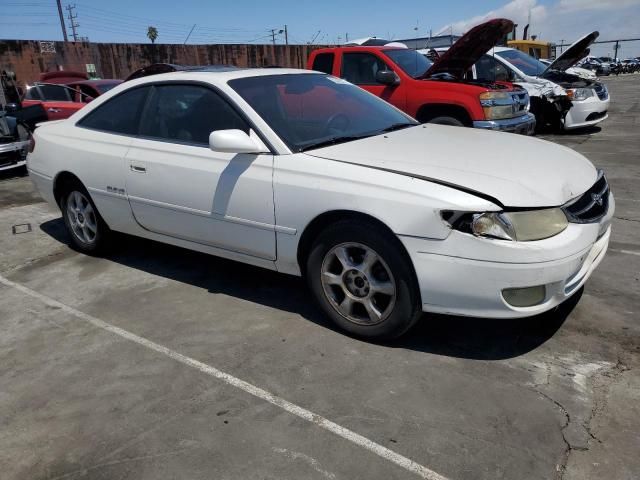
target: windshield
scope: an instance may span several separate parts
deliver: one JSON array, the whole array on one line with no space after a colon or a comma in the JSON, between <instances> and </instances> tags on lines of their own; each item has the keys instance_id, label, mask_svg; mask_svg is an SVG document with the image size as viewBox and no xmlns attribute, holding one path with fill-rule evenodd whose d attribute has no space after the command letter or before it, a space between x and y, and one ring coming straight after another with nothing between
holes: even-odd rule
<instances>
[{"instance_id":1,"label":"windshield","mask_svg":"<svg viewBox=\"0 0 640 480\"><path fill-rule=\"evenodd\" d=\"M424 56L414 50L406 49L396 49L392 50L384 50L385 54L408 75L414 78L420 77L430 68L433 63Z\"/></svg>"},{"instance_id":2,"label":"windshield","mask_svg":"<svg viewBox=\"0 0 640 480\"><path fill-rule=\"evenodd\" d=\"M526 75L531 76L537 76L541 74L546 70L547 66L538 60L521 51L513 49L496 52L497 55L505 59L515 67L521 71Z\"/></svg>"},{"instance_id":3,"label":"windshield","mask_svg":"<svg viewBox=\"0 0 640 480\"><path fill-rule=\"evenodd\" d=\"M231 80L228 83L264 120L292 150L296 152L374 135L400 128L417 125L416 121L396 109L382 100L344 80L326 74L288 74L250 77Z\"/></svg>"}]
</instances>

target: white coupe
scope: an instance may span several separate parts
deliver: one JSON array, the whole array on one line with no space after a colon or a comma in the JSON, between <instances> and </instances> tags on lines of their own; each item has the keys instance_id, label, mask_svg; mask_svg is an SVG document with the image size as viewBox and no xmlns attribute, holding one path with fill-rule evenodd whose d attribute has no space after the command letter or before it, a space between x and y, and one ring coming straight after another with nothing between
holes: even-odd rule
<instances>
[{"instance_id":1,"label":"white coupe","mask_svg":"<svg viewBox=\"0 0 640 480\"><path fill-rule=\"evenodd\" d=\"M75 249L94 254L108 246L110 231L123 232L291 274L304 275L321 308L337 325L355 335L372 338L393 338L407 331L424 311L482 317L524 317L550 310L575 293L586 281L606 253L615 203L604 175L576 151L533 138L437 125L422 125L379 98L333 76L303 70L205 68L143 77L123 83L65 120L44 124L35 131L27 161L31 178L45 199L60 208Z\"/></svg>"}]
</instances>

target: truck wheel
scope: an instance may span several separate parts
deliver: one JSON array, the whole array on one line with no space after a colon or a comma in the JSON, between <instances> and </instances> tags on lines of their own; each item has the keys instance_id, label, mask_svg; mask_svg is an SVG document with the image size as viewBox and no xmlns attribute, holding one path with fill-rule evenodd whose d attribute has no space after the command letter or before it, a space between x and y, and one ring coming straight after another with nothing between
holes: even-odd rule
<instances>
[{"instance_id":1,"label":"truck wheel","mask_svg":"<svg viewBox=\"0 0 640 480\"><path fill-rule=\"evenodd\" d=\"M100 215L94 203L86 189L76 181L67 186L62 196L60 204L65 225L71 239L72 246L80 252L91 255L103 253L107 248L111 231Z\"/></svg>"},{"instance_id":2,"label":"truck wheel","mask_svg":"<svg viewBox=\"0 0 640 480\"><path fill-rule=\"evenodd\" d=\"M438 116L427 121L427 123L431 123L436 124L453 126L464 127L464 123L458 119L454 117L446 116Z\"/></svg>"},{"instance_id":3,"label":"truck wheel","mask_svg":"<svg viewBox=\"0 0 640 480\"><path fill-rule=\"evenodd\" d=\"M396 237L370 222L350 219L337 222L323 231L314 242L306 263L306 279L315 298L321 308L338 327L354 335L370 339L392 339L400 336L410 329L422 314L420 294L410 259L403 253Z\"/></svg>"}]
</instances>

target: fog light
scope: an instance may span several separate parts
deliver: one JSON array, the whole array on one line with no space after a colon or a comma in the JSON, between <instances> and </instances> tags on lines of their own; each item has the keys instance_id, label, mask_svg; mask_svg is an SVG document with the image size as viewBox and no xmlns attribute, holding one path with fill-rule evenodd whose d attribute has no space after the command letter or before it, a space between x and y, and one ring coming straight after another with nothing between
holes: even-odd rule
<instances>
[{"instance_id":1,"label":"fog light","mask_svg":"<svg viewBox=\"0 0 640 480\"><path fill-rule=\"evenodd\" d=\"M507 303L515 307L528 307L538 305L544 301L546 294L546 290L544 285L524 288L503 289L502 293L503 297Z\"/></svg>"}]
</instances>

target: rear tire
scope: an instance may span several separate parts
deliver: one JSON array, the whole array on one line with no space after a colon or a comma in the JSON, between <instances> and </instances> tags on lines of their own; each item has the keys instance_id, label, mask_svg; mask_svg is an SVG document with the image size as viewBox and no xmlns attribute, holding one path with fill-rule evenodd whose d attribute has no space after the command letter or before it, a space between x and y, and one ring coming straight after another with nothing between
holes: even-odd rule
<instances>
[{"instance_id":1,"label":"rear tire","mask_svg":"<svg viewBox=\"0 0 640 480\"><path fill-rule=\"evenodd\" d=\"M420 293L411 262L397 238L374 223L360 220L342 220L328 227L321 233L313 244L306 262L305 276L315 299L321 308L338 327L358 337L380 340L397 338L409 330L422 315Z\"/></svg>"},{"instance_id":2,"label":"rear tire","mask_svg":"<svg viewBox=\"0 0 640 480\"><path fill-rule=\"evenodd\" d=\"M72 182L65 186L60 202L63 219L71 240L72 247L80 252L91 255L97 255L105 252L109 246L110 230L100 215L86 188L78 182Z\"/></svg>"}]
</instances>

